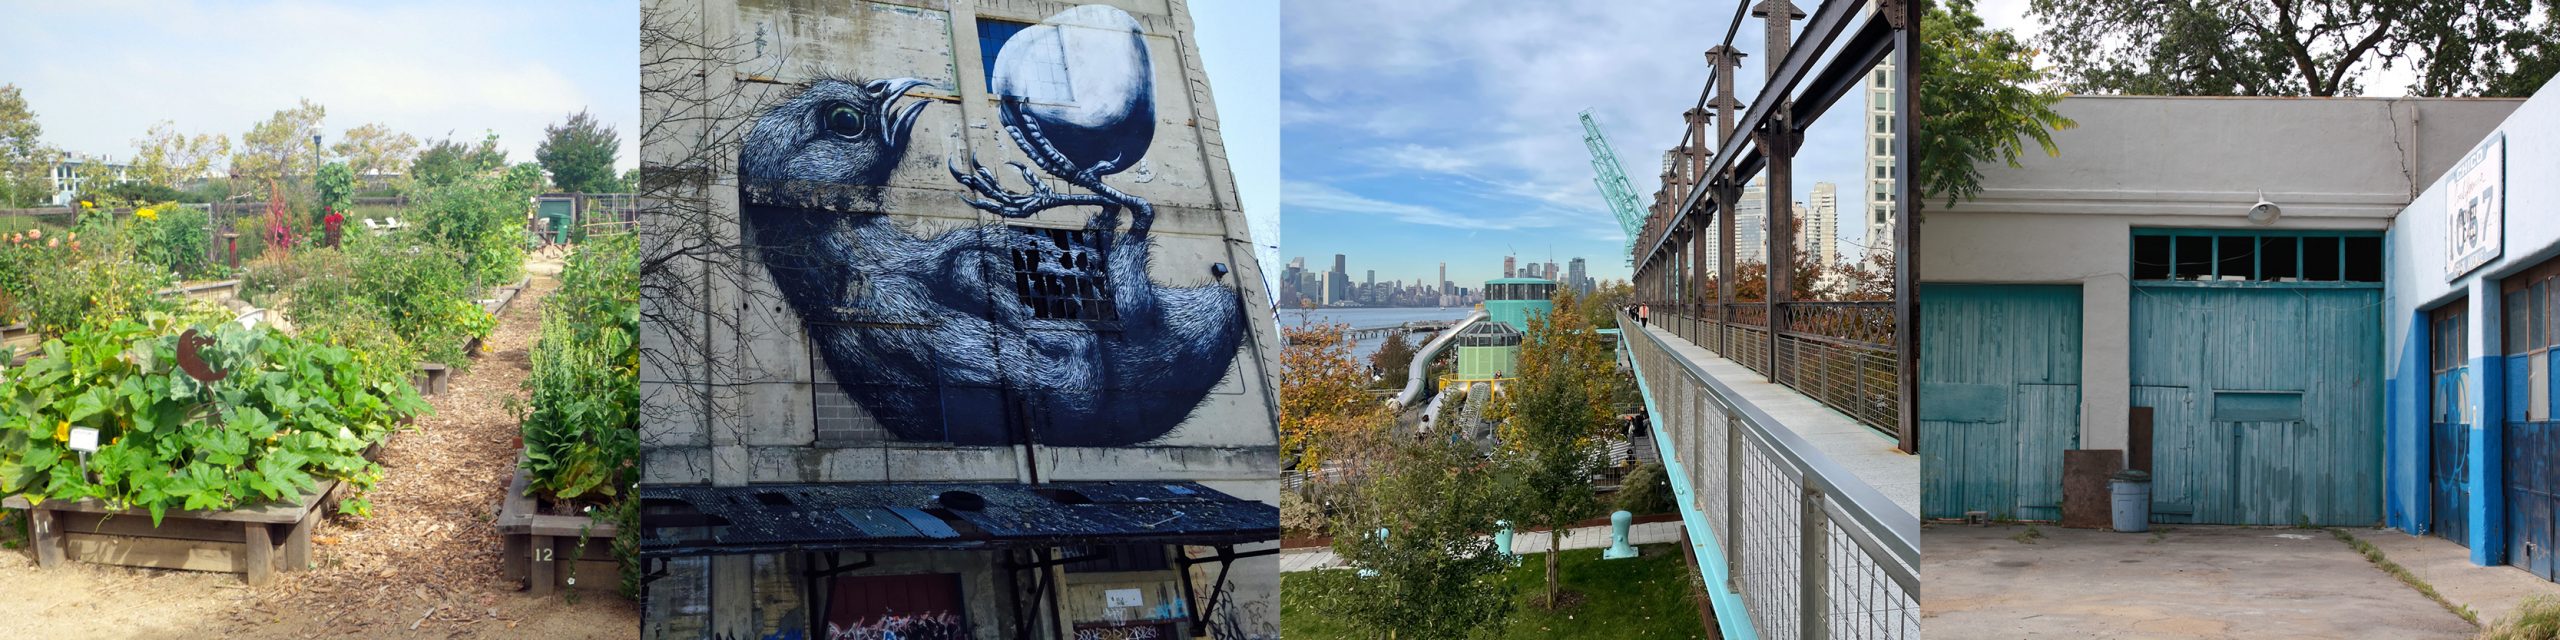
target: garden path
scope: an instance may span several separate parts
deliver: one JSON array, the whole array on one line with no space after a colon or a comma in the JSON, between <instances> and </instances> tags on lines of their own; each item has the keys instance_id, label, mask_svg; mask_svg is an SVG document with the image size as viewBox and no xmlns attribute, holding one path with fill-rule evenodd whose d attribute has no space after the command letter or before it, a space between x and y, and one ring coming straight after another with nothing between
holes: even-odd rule
<instances>
[{"instance_id":1,"label":"garden path","mask_svg":"<svg viewBox=\"0 0 2560 640\"><path fill-rule=\"evenodd\" d=\"M268 588L247 588L236 575L118 568L80 563L40 571L28 552L0 553L0 637L80 637L157 638L248 637L627 638L639 627L636 606L607 590L579 590L577 601L527 596L501 577L495 510L519 449L517 421L508 401L522 398L530 348L538 335L541 302L558 286L559 258L537 256L527 262L533 284L508 310L469 370L454 374L446 393L429 398L435 413L420 418L416 429L393 434L382 452L385 477L367 496L375 506L372 519L330 518L317 530L313 571L281 574ZM612 585L613 577L600 575L591 584Z\"/></svg>"}]
</instances>

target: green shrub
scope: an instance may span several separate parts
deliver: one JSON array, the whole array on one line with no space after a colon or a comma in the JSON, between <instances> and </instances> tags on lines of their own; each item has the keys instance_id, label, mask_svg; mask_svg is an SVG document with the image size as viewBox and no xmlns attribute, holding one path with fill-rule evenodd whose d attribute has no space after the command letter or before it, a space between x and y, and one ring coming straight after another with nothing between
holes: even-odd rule
<instances>
[{"instance_id":1,"label":"green shrub","mask_svg":"<svg viewBox=\"0 0 2560 640\"><path fill-rule=\"evenodd\" d=\"M218 264L209 257L212 241L207 212L165 202L136 209L133 220L125 230L138 257L146 262L158 265L185 278L205 277L216 273Z\"/></svg>"},{"instance_id":2,"label":"green shrub","mask_svg":"<svg viewBox=\"0 0 2560 640\"><path fill-rule=\"evenodd\" d=\"M626 490L637 480L638 436L638 272L636 235L621 234L581 245L564 266L561 288L544 301L541 336L531 355L532 371L524 383L530 397L519 406L529 493L558 502L594 504L593 519L619 527L611 546L620 562L621 586L625 596L637 595L639 583L637 503Z\"/></svg>"},{"instance_id":3,"label":"green shrub","mask_svg":"<svg viewBox=\"0 0 2560 640\"><path fill-rule=\"evenodd\" d=\"M1664 467L1658 463L1647 463L1637 467L1626 476L1617 497L1616 508L1638 515L1671 512L1675 507L1674 494Z\"/></svg>"},{"instance_id":4,"label":"green shrub","mask_svg":"<svg viewBox=\"0 0 2560 640\"><path fill-rule=\"evenodd\" d=\"M493 285L513 282L522 275L524 231L533 190L510 184L500 177L467 176L445 185L424 185L412 188L410 214L416 216L417 233L426 241L460 255L474 284Z\"/></svg>"},{"instance_id":5,"label":"green shrub","mask_svg":"<svg viewBox=\"0 0 2560 640\"><path fill-rule=\"evenodd\" d=\"M567 501L586 497L611 498L633 479L637 454L638 352L636 340L638 320L636 242L627 233L581 246L564 267L561 287L545 304L541 338L532 352L532 371L524 386L531 392L522 424L530 489L536 494Z\"/></svg>"},{"instance_id":6,"label":"green shrub","mask_svg":"<svg viewBox=\"0 0 2560 640\"><path fill-rule=\"evenodd\" d=\"M286 308L296 327L327 335L334 344L372 350L389 360L411 363L426 361L466 368L465 341L487 335L495 326L495 318L481 309L471 295L480 289L473 284L461 257L441 247L410 241L404 234L381 237L350 236L344 250L308 249L296 253L314 255L295 258L302 279L290 286Z\"/></svg>"},{"instance_id":7,"label":"green shrub","mask_svg":"<svg viewBox=\"0 0 2560 640\"><path fill-rule=\"evenodd\" d=\"M328 480L346 480L363 489L379 477L380 467L362 457L363 451L403 420L427 409L400 372L373 365L362 354L289 335L268 327L246 327L230 322L184 325L163 314L149 314L142 323L128 318L77 329L43 344L39 354L0 383L0 490L31 500L95 498L115 507L149 509L156 525L167 509L218 510L301 495ZM177 337L190 326L212 338L201 354L209 366L230 375L212 383L200 382L176 368ZM96 428L100 447L84 461L67 447L72 428ZM346 508L362 515L369 506L352 499Z\"/></svg>"},{"instance_id":8,"label":"green shrub","mask_svg":"<svg viewBox=\"0 0 2560 640\"><path fill-rule=\"evenodd\" d=\"M60 336L93 321L140 317L144 312L169 310L170 303L157 297L157 292L173 284L171 276L158 265L137 260L112 234L65 234L62 244L47 236L43 247L28 247L33 241L21 244L26 271L24 288L14 293L14 305L34 330L48 336Z\"/></svg>"}]
</instances>

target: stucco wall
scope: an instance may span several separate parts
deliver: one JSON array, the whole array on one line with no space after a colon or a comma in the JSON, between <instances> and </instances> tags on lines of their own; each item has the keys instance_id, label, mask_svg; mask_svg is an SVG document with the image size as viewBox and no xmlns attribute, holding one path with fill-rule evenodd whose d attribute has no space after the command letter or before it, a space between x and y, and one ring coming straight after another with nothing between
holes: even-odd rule
<instances>
[{"instance_id":1,"label":"stucco wall","mask_svg":"<svg viewBox=\"0 0 2560 640\"><path fill-rule=\"evenodd\" d=\"M1980 197L1951 207L1931 200L1921 220L1920 275L1925 282L2079 284L2083 290L2082 448L2119 449L2126 447L2129 397L2130 230L2135 227L2383 230L2421 185L2431 183L2522 102L2510 99L2378 99L2067 97L2056 108L2080 126L2053 134L2061 154L2049 157L2031 148L2016 168L1985 164ZM2243 216L2261 197L2282 207L2282 215L2266 228L2250 224Z\"/></svg>"},{"instance_id":2,"label":"stucco wall","mask_svg":"<svg viewBox=\"0 0 2560 640\"><path fill-rule=\"evenodd\" d=\"M2504 543L2498 535L2505 519L2499 504L2502 458L2497 440L2496 417L2503 415L2500 356L2503 352L2501 280L2560 254L2560 161L2560 94L2547 90L2519 107L2490 133L2470 138L2454 152L2457 157L2488 144L2492 135L2503 139L2505 147L2505 209L2500 256L2465 274L2450 274L2447 266L2448 180L2440 179L2427 186L2396 218L2385 241L2389 259L2386 323L2388 514L2390 525L2415 532L2429 509L2449 507L2426 504L2427 461L2425 447L2429 345L2424 336L2426 311L2467 295L2471 363L2468 382L2473 390L2469 415L2478 416L2471 437L2472 505L2451 505L2469 515L2473 560L2482 564L2500 564Z\"/></svg>"}]
</instances>

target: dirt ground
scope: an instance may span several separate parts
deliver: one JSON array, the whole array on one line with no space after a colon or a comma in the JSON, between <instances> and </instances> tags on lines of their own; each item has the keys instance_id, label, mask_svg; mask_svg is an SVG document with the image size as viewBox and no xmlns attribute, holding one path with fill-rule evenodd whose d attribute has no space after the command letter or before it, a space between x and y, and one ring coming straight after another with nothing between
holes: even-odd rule
<instances>
[{"instance_id":1,"label":"dirt ground","mask_svg":"<svg viewBox=\"0 0 2560 640\"><path fill-rule=\"evenodd\" d=\"M524 396L518 386L529 370L528 350L538 335L540 302L557 287L558 257L536 257L530 265L533 286L503 313L500 324L468 371L455 373L445 394L428 398L436 411L419 419L416 429L394 434L383 449L384 479L367 496L375 506L371 520L333 516L315 532L315 566L310 572L282 573L266 588L249 588L237 575L124 568L71 562L53 570L40 569L24 546L0 554L0 638L320 638L361 637L478 638L629 638L638 636L638 606L611 591L617 576L581 576L574 603L561 597L534 598L501 578L499 538L492 523L518 448L517 426L506 400Z\"/></svg>"},{"instance_id":2,"label":"dirt ground","mask_svg":"<svg viewBox=\"0 0 2560 640\"><path fill-rule=\"evenodd\" d=\"M2324 529L2155 525L2152 534L2067 529L2051 526L1988 526L1932 525L1923 531L1923 634L1930 638L2137 638L2386 640L2413 639L2457 640L2472 637L2477 628L2376 567Z\"/></svg>"}]
</instances>

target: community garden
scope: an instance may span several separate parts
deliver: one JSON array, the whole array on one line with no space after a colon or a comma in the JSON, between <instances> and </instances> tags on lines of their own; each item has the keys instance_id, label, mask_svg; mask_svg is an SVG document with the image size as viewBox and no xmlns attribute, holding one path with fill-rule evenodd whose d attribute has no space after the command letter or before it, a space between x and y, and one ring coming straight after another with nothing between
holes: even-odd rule
<instances>
[{"instance_id":1,"label":"community garden","mask_svg":"<svg viewBox=\"0 0 2560 640\"><path fill-rule=\"evenodd\" d=\"M184 634L343 635L431 625L473 635L608 636L635 626L631 483L636 480L637 238L622 224L582 228L566 251L535 251L527 219L546 178L530 164L401 188L394 205L358 205L326 167L305 191L275 194L263 210L87 194L71 211L0 217L0 496L6 495L0 540L22 553L0 554L0 599L57 603L31 619L0 621L0 627L51 636L55 625L118 624Z\"/></svg>"}]
</instances>

